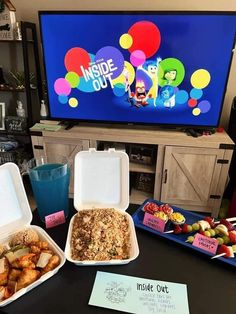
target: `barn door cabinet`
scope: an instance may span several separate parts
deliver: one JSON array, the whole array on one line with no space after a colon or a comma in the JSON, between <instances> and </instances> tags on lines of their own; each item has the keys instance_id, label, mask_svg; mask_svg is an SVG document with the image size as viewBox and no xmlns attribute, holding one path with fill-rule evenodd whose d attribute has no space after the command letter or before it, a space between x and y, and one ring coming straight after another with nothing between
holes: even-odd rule
<instances>
[{"instance_id":1,"label":"barn door cabinet","mask_svg":"<svg viewBox=\"0 0 236 314\"><path fill-rule=\"evenodd\" d=\"M130 160L130 175L139 173L151 175L154 179L152 190L147 192L134 187L130 189L130 203L139 204L148 198L153 198L189 210L193 210L203 212L210 212L215 218L218 214L224 190L226 186L229 168L234 147L234 144L226 132L216 133L210 136L203 136L196 138L191 137L180 131L151 129L146 127L103 125L92 126L87 124L81 124L69 130L62 129L56 132L45 131L38 137L35 133L32 137L33 148L35 156L42 153L47 155L54 153L62 154L68 157L72 165L70 190L70 194L73 198L73 160L76 153L82 150L86 150L93 147L99 148L102 142L104 147L114 147L116 142L119 148L122 144L129 152L129 146L136 144L143 146L146 145L153 147L156 155L152 164L150 165L136 163Z\"/></svg>"},{"instance_id":2,"label":"barn door cabinet","mask_svg":"<svg viewBox=\"0 0 236 314\"><path fill-rule=\"evenodd\" d=\"M215 209L220 207L222 197L225 187L229 164L231 157L228 150L222 149L207 148L166 146L165 149L161 190L161 201L167 203L174 204L179 207L191 209L203 212L211 210L211 211L216 217L218 213ZM227 166L227 170L223 169Z\"/></svg>"}]
</instances>

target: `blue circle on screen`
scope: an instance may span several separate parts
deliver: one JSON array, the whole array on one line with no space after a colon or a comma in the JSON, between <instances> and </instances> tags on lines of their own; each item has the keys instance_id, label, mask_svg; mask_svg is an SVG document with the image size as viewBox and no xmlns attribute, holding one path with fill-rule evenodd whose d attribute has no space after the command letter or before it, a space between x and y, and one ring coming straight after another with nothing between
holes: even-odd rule
<instances>
[{"instance_id":1,"label":"blue circle on screen","mask_svg":"<svg viewBox=\"0 0 236 314\"><path fill-rule=\"evenodd\" d=\"M58 98L59 102L63 104L66 104L68 101L68 97L65 95L59 95Z\"/></svg>"},{"instance_id":2,"label":"blue circle on screen","mask_svg":"<svg viewBox=\"0 0 236 314\"><path fill-rule=\"evenodd\" d=\"M203 91L200 89L193 88L190 92L190 97L197 100L201 98L203 94Z\"/></svg>"},{"instance_id":3,"label":"blue circle on screen","mask_svg":"<svg viewBox=\"0 0 236 314\"><path fill-rule=\"evenodd\" d=\"M181 104L183 104L187 102L189 97L187 92L185 90L182 90L178 91L175 97L176 103Z\"/></svg>"}]
</instances>

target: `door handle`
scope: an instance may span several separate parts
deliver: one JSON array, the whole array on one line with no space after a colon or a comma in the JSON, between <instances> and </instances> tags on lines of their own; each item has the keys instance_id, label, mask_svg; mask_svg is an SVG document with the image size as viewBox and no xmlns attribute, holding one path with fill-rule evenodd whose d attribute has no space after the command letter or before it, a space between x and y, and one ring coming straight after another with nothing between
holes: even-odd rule
<instances>
[{"instance_id":1,"label":"door handle","mask_svg":"<svg viewBox=\"0 0 236 314\"><path fill-rule=\"evenodd\" d=\"M43 150L45 148L41 145L34 145L34 147L33 145L34 149Z\"/></svg>"},{"instance_id":2,"label":"door handle","mask_svg":"<svg viewBox=\"0 0 236 314\"><path fill-rule=\"evenodd\" d=\"M167 181L167 169L165 169L163 173L163 183L165 184Z\"/></svg>"}]
</instances>

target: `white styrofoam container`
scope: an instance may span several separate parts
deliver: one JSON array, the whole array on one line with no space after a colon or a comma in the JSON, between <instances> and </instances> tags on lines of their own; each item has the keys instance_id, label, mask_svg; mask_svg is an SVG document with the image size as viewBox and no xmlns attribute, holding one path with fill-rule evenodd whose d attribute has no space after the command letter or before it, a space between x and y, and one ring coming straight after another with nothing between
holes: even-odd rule
<instances>
[{"instance_id":1,"label":"white styrofoam container","mask_svg":"<svg viewBox=\"0 0 236 314\"><path fill-rule=\"evenodd\" d=\"M129 221L131 246L129 259L120 260L98 261L81 261L72 259L71 254L71 249L70 245L73 222L76 215L73 216L70 222L65 249L65 255L67 260L79 266L110 265L116 265L126 264L135 259L136 259L139 254L139 249L134 224L132 217L127 213L125 212L129 205L129 160L128 155L124 152L111 149L107 151L97 151L93 148L88 151L81 151L75 156L74 177L74 206L77 211L82 210L105 208L114 208L119 212L125 215Z\"/></svg>"},{"instance_id":2,"label":"white styrofoam container","mask_svg":"<svg viewBox=\"0 0 236 314\"><path fill-rule=\"evenodd\" d=\"M60 258L60 263L56 268L40 277L39 279L28 286L15 293L9 298L1 302L0 303L0 308L10 303L51 277L62 267L65 262L65 258L64 253L48 234L43 229L38 226L30 225L32 218L32 213L28 201L22 180L19 169L15 163L6 163L0 166L0 244L4 244L8 242L12 234L13 234L25 228L32 228L37 232L41 240L49 242L49 246Z\"/></svg>"}]
</instances>

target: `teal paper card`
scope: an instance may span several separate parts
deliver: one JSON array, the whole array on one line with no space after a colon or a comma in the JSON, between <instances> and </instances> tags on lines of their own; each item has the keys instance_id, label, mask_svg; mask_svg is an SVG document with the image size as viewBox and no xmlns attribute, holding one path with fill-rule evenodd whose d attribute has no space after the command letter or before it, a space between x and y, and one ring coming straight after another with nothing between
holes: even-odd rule
<instances>
[{"instance_id":1,"label":"teal paper card","mask_svg":"<svg viewBox=\"0 0 236 314\"><path fill-rule=\"evenodd\" d=\"M131 313L146 314L150 313L173 314L189 314L189 310L187 292L187 286L183 284L161 281L128 276L105 272L97 272L91 296L90 295L89 305L92 305Z\"/></svg>"}]
</instances>

